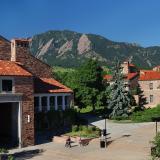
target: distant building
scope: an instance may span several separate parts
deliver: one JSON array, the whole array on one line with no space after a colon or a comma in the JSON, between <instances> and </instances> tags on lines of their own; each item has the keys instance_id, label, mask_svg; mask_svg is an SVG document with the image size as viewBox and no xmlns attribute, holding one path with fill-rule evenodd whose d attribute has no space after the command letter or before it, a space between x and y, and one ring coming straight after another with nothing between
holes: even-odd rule
<instances>
[{"instance_id":1,"label":"distant building","mask_svg":"<svg viewBox=\"0 0 160 160\"><path fill-rule=\"evenodd\" d=\"M125 61L122 65L123 69L122 72L124 75L124 81L125 79L127 86L128 84L128 90L132 91L136 90L136 89L138 86L139 85L141 89L142 90L147 103L145 106L146 108L150 108L154 107L158 104L160 104L160 66L153 68L153 70L140 70L133 64L131 64L127 61ZM111 75L105 75L104 78L105 79L111 83L113 83ZM139 102L137 95L134 95L137 103Z\"/></svg>"},{"instance_id":2,"label":"distant building","mask_svg":"<svg viewBox=\"0 0 160 160\"><path fill-rule=\"evenodd\" d=\"M160 104L160 72L155 71L151 70L141 70L140 72L139 81L138 81L142 90L144 91L144 94L146 98L147 102L146 107L154 107L158 104Z\"/></svg>"},{"instance_id":3,"label":"distant building","mask_svg":"<svg viewBox=\"0 0 160 160\"><path fill-rule=\"evenodd\" d=\"M52 68L46 64L36 58L30 54L28 49L29 45L29 40L25 39L13 39L11 42L1 37L0 38L0 123L0 146L3 144L7 145L24 147L35 144L35 121L34 116L36 112L48 112L51 108L57 110L64 110L70 107L71 102L73 98L73 91L69 88L63 85L54 79L52 77Z\"/></svg>"}]
</instances>

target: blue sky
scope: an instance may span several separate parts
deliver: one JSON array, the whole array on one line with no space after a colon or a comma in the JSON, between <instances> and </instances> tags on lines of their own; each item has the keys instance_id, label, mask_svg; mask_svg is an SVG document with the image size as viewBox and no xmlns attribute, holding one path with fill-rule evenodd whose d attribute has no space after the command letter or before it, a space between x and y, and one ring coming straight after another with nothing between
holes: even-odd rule
<instances>
[{"instance_id":1,"label":"blue sky","mask_svg":"<svg viewBox=\"0 0 160 160\"><path fill-rule=\"evenodd\" d=\"M0 28L0 35L4 36L9 39L16 37L27 37L50 30L64 30L64 29L77 31L78 32L98 34L115 41L135 42L143 46L147 46L160 45L160 0L0 0L0 15L1 19Z\"/></svg>"}]
</instances>

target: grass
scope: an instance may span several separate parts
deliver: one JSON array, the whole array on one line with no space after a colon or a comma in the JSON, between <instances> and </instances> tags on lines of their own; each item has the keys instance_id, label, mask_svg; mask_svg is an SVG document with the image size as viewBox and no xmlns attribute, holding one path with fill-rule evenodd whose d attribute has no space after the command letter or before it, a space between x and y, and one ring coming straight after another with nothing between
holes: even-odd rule
<instances>
[{"instance_id":1,"label":"grass","mask_svg":"<svg viewBox=\"0 0 160 160\"><path fill-rule=\"evenodd\" d=\"M93 113L93 108L91 106L87 106L87 107L80 109L80 113L84 114L85 113L90 113L98 116L104 114L104 106L101 106L95 107L95 111Z\"/></svg>"},{"instance_id":2,"label":"grass","mask_svg":"<svg viewBox=\"0 0 160 160\"><path fill-rule=\"evenodd\" d=\"M53 68L54 73L55 72L60 72L64 73L65 72L72 72L76 70L73 68L66 68L55 66Z\"/></svg>"},{"instance_id":3,"label":"grass","mask_svg":"<svg viewBox=\"0 0 160 160\"><path fill-rule=\"evenodd\" d=\"M80 109L80 113L91 113L92 111L93 110L91 106L87 106L87 107Z\"/></svg>"}]
</instances>

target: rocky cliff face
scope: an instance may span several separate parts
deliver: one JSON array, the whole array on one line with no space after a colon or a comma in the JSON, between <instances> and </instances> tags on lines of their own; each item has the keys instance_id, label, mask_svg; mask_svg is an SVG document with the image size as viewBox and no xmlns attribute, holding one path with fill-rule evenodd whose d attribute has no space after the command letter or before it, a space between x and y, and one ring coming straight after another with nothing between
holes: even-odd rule
<instances>
[{"instance_id":1,"label":"rocky cliff face","mask_svg":"<svg viewBox=\"0 0 160 160\"><path fill-rule=\"evenodd\" d=\"M113 58L118 57L121 61L129 59L139 67L148 68L155 66L160 64L160 47L152 47L144 48L134 43L115 42L107 39L101 36L92 34L83 34L75 32L69 31L49 31L32 37L32 41L30 45L30 49L33 55L38 58L46 62L51 65L55 65L67 67L73 67L78 66L82 63L89 58L98 59L102 65L109 65L109 66L113 64Z\"/></svg>"},{"instance_id":2,"label":"rocky cliff face","mask_svg":"<svg viewBox=\"0 0 160 160\"><path fill-rule=\"evenodd\" d=\"M91 42L88 38L87 35L83 34L80 38L78 42L78 48L77 46L78 54L81 54L79 55L86 53L91 50Z\"/></svg>"}]
</instances>

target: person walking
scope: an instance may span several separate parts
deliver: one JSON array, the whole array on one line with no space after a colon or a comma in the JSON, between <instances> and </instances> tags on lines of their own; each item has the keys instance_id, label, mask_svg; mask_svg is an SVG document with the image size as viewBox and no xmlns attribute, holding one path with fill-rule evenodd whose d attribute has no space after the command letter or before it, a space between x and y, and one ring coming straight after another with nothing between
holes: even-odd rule
<instances>
[{"instance_id":1,"label":"person walking","mask_svg":"<svg viewBox=\"0 0 160 160\"><path fill-rule=\"evenodd\" d=\"M71 139L69 135L68 138L67 137L65 147L67 147L71 148Z\"/></svg>"}]
</instances>

